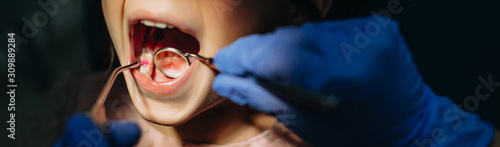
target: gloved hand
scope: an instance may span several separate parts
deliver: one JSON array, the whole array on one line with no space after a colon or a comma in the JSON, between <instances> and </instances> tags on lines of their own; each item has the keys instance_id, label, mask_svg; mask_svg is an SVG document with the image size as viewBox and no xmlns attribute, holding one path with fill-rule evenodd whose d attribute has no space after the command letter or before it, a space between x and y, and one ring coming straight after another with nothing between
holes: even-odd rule
<instances>
[{"instance_id":1,"label":"gloved hand","mask_svg":"<svg viewBox=\"0 0 500 147\"><path fill-rule=\"evenodd\" d=\"M66 125L66 129L64 134L56 143L53 147L73 147L86 146L107 147L111 146L122 147L130 147L134 145L138 142L141 133L139 128L136 124L129 122L109 122L108 126L101 129L97 128L90 118L82 114L78 114L71 117Z\"/></svg>"},{"instance_id":2,"label":"gloved hand","mask_svg":"<svg viewBox=\"0 0 500 147\"><path fill-rule=\"evenodd\" d=\"M220 50L214 58L215 65L221 72L214 80L213 89L219 94L241 105L246 104L253 108L273 115L282 123L312 145L321 146L426 146L430 145L445 146L487 146L495 132L490 124L483 121L476 115L463 111L447 98L435 95L423 82L412 60L411 55L399 32L397 23L378 16L341 21L334 21L306 24L300 27L284 27L265 35L253 35L239 39L229 46ZM291 84L313 91L329 94L334 94L339 97L339 104L335 111L330 113L322 113L306 107L292 106L256 83L254 76L260 77L282 85Z\"/></svg>"}]
</instances>

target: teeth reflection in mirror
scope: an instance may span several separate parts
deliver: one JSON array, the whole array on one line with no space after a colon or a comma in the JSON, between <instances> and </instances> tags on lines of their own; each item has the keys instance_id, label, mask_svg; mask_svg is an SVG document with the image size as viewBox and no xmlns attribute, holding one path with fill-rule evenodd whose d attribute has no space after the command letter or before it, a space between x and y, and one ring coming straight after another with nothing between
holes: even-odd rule
<instances>
[{"instance_id":1,"label":"teeth reflection in mirror","mask_svg":"<svg viewBox=\"0 0 500 147\"><path fill-rule=\"evenodd\" d=\"M164 51L157 54L156 57L155 64L164 75L170 78L175 78L173 79L180 77L189 67L189 63L186 58L178 53L168 51Z\"/></svg>"}]
</instances>

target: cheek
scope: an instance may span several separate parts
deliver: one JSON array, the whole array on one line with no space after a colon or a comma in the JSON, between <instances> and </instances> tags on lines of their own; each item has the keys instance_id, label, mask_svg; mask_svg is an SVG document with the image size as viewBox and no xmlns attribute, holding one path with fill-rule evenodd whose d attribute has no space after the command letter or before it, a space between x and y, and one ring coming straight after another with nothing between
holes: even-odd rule
<instances>
[{"instance_id":1,"label":"cheek","mask_svg":"<svg viewBox=\"0 0 500 147\"><path fill-rule=\"evenodd\" d=\"M254 8L256 0L248 1L250 0L216 0L210 1L200 0L200 5L203 17L201 17L203 22L203 34L199 36L200 43L202 49L200 54L213 57L219 49L230 44L238 38L257 32L259 21L259 16L252 12L259 10Z\"/></svg>"},{"instance_id":2,"label":"cheek","mask_svg":"<svg viewBox=\"0 0 500 147\"><path fill-rule=\"evenodd\" d=\"M124 0L102 0L102 3L103 13L109 33L112 39L112 41L117 52L119 58L124 60L123 56L125 55L123 50L125 44L123 38L123 28L121 24L122 24L123 20L123 12ZM124 64L124 62L121 63Z\"/></svg>"},{"instance_id":3,"label":"cheek","mask_svg":"<svg viewBox=\"0 0 500 147\"><path fill-rule=\"evenodd\" d=\"M123 0L103 0L102 2L103 14L109 31L113 40L116 40L118 36L114 35L120 32L121 32L120 25L123 22L120 20L123 20L122 15L123 17L122 9L123 11Z\"/></svg>"},{"instance_id":4,"label":"cheek","mask_svg":"<svg viewBox=\"0 0 500 147\"><path fill-rule=\"evenodd\" d=\"M289 9L282 0L275 0L271 1L267 0L215 0L209 1L203 0L199 0L203 17L203 34L200 40L204 54L213 57L219 49L230 44L241 37L256 33L264 33L272 31L277 27L291 24L292 20L291 14L289 14Z\"/></svg>"}]
</instances>

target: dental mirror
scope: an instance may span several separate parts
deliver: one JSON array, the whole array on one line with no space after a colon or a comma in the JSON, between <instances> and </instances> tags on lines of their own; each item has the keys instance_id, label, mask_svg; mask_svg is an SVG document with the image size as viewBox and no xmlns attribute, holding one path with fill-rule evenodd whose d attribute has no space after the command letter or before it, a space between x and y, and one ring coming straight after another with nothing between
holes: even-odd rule
<instances>
[{"instance_id":1,"label":"dental mirror","mask_svg":"<svg viewBox=\"0 0 500 147\"><path fill-rule=\"evenodd\" d=\"M184 53L177 49L169 47L168 47L157 50L154 54L153 59L153 61L155 66L161 73L170 78L176 78L182 75L189 67L191 63L192 62L188 59L191 57L198 60L211 68L215 70L217 70L213 64L213 59L211 58L206 58L196 54L192 53Z\"/></svg>"}]
</instances>

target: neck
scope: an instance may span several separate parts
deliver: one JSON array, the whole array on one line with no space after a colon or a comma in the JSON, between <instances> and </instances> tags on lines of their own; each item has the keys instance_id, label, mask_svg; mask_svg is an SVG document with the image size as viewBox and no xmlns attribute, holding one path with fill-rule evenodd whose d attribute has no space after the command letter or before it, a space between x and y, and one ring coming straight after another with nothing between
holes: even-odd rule
<instances>
[{"instance_id":1,"label":"neck","mask_svg":"<svg viewBox=\"0 0 500 147\"><path fill-rule=\"evenodd\" d=\"M192 118L188 121L178 126L157 128L164 133L169 136L175 137L183 141L195 143L218 144L227 144L245 141L260 134L265 130L268 129L277 122L273 117L251 109L247 106L240 106L231 102L226 101Z\"/></svg>"}]
</instances>

